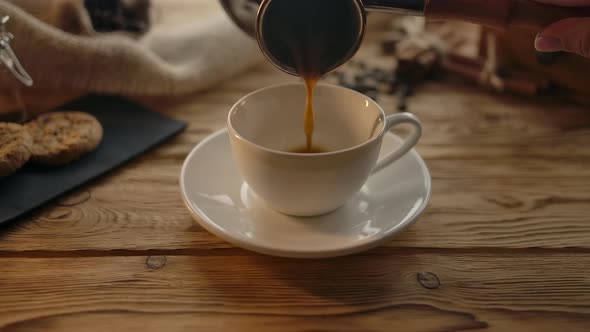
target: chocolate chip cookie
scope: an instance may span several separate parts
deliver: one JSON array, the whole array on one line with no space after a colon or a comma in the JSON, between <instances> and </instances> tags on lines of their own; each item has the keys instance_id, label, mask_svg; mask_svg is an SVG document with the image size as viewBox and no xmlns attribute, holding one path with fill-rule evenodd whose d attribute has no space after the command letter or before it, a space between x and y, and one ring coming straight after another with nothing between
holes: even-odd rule
<instances>
[{"instance_id":1,"label":"chocolate chip cookie","mask_svg":"<svg viewBox=\"0 0 590 332\"><path fill-rule=\"evenodd\" d=\"M24 127L18 124L12 123L0 123L0 178L11 174L23 166L29 159L31 155L31 149L32 141L31 137Z\"/></svg>"},{"instance_id":2,"label":"chocolate chip cookie","mask_svg":"<svg viewBox=\"0 0 590 332\"><path fill-rule=\"evenodd\" d=\"M33 140L31 160L40 164L52 166L64 165L69 163L96 149L102 139L103 133L103 128L97 119L89 114L81 112L55 112L42 114L30 122L25 125L25 127L31 136Z\"/></svg>"}]
</instances>

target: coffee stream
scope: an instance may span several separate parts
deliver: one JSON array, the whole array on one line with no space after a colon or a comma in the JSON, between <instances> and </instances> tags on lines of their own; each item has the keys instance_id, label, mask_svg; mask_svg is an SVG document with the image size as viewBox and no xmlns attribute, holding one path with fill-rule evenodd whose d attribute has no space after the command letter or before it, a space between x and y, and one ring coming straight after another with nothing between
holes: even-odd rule
<instances>
[{"instance_id":1,"label":"coffee stream","mask_svg":"<svg viewBox=\"0 0 590 332\"><path fill-rule=\"evenodd\" d=\"M304 131L306 138L306 153L317 153L313 145L313 136L315 121L315 117L313 105L313 93L319 79L337 67L344 56L355 49L359 27L362 23L354 2L338 0L273 0L268 5L262 29L262 37L269 53L283 64L293 69L298 75L304 79L306 87L306 106L304 118Z\"/></svg>"},{"instance_id":2,"label":"coffee stream","mask_svg":"<svg viewBox=\"0 0 590 332\"><path fill-rule=\"evenodd\" d=\"M306 92L306 109L304 117L304 129L306 137L306 153L312 153L313 147L313 135L315 124L315 116L313 102L313 97L314 89L317 84L318 79L310 78L305 78Z\"/></svg>"}]
</instances>

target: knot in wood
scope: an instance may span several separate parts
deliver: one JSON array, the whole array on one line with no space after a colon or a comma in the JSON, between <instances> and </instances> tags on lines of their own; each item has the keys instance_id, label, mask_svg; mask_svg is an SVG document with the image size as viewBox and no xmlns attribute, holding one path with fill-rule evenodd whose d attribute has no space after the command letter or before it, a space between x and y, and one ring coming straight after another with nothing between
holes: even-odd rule
<instances>
[{"instance_id":1,"label":"knot in wood","mask_svg":"<svg viewBox=\"0 0 590 332\"><path fill-rule=\"evenodd\" d=\"M155 270L159 269L165 266L166 264L166 257L164 256L149 256L146 260L146 264L150 269Z\"/></svg>"},{"instance_id":2,"label":"knot in wood","mask_svg":"<svg viewBox=\"0 0 590 332\"><path fill-rule=\"evenodd\" d=\"M430 272L421 272L417 274L417 280L424 288L432 290L440 287L440 281L438 277L434 274Z\"/></svg>"},{"instance_id":3,"label":"knot in wood","mask_svg":"<svg viewBox=\"0 0 590 332\"><path fill-rule=\"evenodd\" d=\"M91 198L91 194L90 190L84 190L79 192L78 192L60 200L57 204L59 206L67 207L71 207L82 204L83 203L87 201Z\"/></svg>"}]
</instances>

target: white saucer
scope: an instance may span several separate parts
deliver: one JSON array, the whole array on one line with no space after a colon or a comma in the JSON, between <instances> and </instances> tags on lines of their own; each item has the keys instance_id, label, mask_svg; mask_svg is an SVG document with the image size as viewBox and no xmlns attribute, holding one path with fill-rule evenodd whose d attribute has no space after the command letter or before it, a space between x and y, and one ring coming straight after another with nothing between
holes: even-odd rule
<instances>
[{"instance_id":1,"label":"white saucer","mask_svg":"<svg viewBox=\"0 0 590 332\"><path fill-rule=\"evenodd\" d=\"M378 246L413 223L426 208L431 194L431 179L428 169L421 157L413 150L393 165L372 176L362 190L344 206L331 214L310 218L300 218L283 215L269 208L253 195L240 176L232 158L228 134L225 129L213 134L196 146L185 160L180 176L181 194L187 208L199 224L210 232L236 246L269 255L303 258L318 258L339 256L359 252ZM389 132L384 138L382 155L400 146L401 139Z\"/></svg>"}]
</instances>

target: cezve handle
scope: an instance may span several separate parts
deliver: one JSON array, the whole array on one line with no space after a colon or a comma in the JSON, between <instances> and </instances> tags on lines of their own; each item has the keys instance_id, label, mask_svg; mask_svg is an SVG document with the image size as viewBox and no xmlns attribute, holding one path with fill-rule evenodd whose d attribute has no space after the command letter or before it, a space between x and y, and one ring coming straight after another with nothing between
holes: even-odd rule
<instances>
[{"instance_id":1,"label":"cezve handle","mask_svg":"<svg viewBox=\"0 0 590 332\"><path fill-rule=\"evenodd\" d=\"M531 0L427 0L425 6L424 13L426 17L442 19L453 19L473 22L494 28L523 27L541 29L553 23L566 18L577 17L590 17L590 7L563 7L544 4Z\"/></svg>"}]
</instances>

